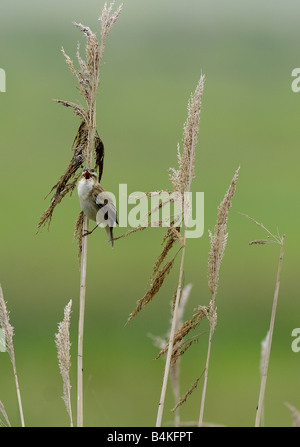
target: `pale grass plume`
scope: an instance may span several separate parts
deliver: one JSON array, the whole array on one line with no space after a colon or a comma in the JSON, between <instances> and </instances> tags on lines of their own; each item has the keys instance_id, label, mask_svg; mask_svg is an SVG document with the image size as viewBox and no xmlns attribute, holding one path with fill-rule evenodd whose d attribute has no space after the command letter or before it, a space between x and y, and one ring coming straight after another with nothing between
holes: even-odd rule
<instances>
[{"instance_id":1,"label":"pale grass plume","mask_svg":"<svg viewBox=\"0 0 300 447\"><path fill-rule=\"evenodd\" d=\"M290 410L292 417L293 423L293 427L300 427L300 412L298 409L287 402L285 402L285 406Z\"/></svg>"},{"instance_id":2,"label":"pale grass plume","mask_svg":"<svg viewBox=\"0 0 300 447\"><path fill-rule=\"evenodd\" d=\"M260 366L260 371L261 381L262 379L264 374L266 363L268 360L268 347L270 340L270 331L268 331L265 337L261 342L261 347ZM264 408L262 408L261 419L261 425L264 426Z\"/></svg>"},{"instance_id":3,"label":"pale grass plume","mask_svg":"<svg viewBox=\"0 0 300 447\"><path fill-rule=\"evenodd\" d=\"M3 422L0 418L0 427L6 427L4 426L11 427L11 425L5 409L4 405L1 400L0 403L0 413L1 413L3 417L5 422Z\"/></svg>"},{"instance_id":4,"label":"pale grass plume","mask_svg":"<svg viewBox=\"0 0 300 447\"><path fill-rule=\"evenodd\" d=\"M237 180L238 180L239 168L238 168L235 173L228 189L218 209L217 222L214 229L214 233L209 231L210 241L210 249L208 263L208 282L209 288L213 297L213 306L217 291L219 279L219 274L222 261L224 254L228 236L227 231L228 214L231 207L232 199L235 193Z\"/></svg>"},{"instance_id":5,"label":"pale grass plume","mask_svg":"<svg viewBox=\"0 0 300 447\"><path fill-rule=\"evenodd\" d=\"M10 322L9 314L6 303L4 299L3 292L1 285L0 286L0 325L2 328L5 338L4 336L6 346L5 346L7 351L9 354L11 361L14 362L15 360L14 348L13 343L14 329Z\"/></svg>"},{"instance_id":6,"label":"pale grass plume","mask_svg":"<svg viewBox=\"0 0 300 447\"><path fill-rule=\"evenodd\" d=\"M71 393L70 372L71 362L70 349L71 347L69 330L70 326L70 318L72 305L72 301L71 299L64 309L64 316L63 321L58 324L58 331L55 335L55 342L57 349L58 362L61 376L63 383L63 398L70 421L70 426L73 427L73 423L71 403Z\"/></svg>"},{"instance_id":7,"label":"pale grass plume","mask_svg":"<svg viewBox=\"0 0 300 447\"><path fill-rule=\"evenodd\" d=\"M268 331L264 339L262 340L261 345L260 367L260 375L263 376L264 371L267 359L267 349L270 339L270 331Z\"/></svg>"},{"instance_id":8,"label":"pale grass plume","mask_svg":"<svg viewBox=\"0 0 300 447\"><path fill-rule=\"evenodd\" d=\"M100 56L100 60L101 62L103 56L106 40L110 30L113 25L118 19L122 11L123 5L123 4L120 5L114 13L112 13L113 8L115 2L111 2L109 6L105 3L102 11L102 15L99 17L99 21L101 21L101 39Z\"/></svg>"},{"instance_id":9,"label":"pale grass plume","mask_svg":"<svg viewBox=\"0 0 300 447\"><path fill-rule=\"evenodd\" d=\"M195 156L195 149L197 144L199 128L201 105L202 107L202 98L204 87L205 76L201 75L195 91L191 96L188 103L188 115L183 130L183 150L181 152L179 143L177 147L178 169L170 168L170 178L172 182L174 191L178 192L182 194L186 191L190 191L191 183L194 176Z\"/></svg>"},{"instance_id":10,"label":"pale grass plume","mask_svg":"<svg viewBox=\"0 0 300 447\"><path fill-rule=\"evenodd\" d=\"M15 355L13 340L14 333L14 329L10 322L9 313L4 299L3 292L2 288L0 283L0 325L3 329L6 341L6 348L9 354L13 369L14 376L17 395L19 410L21 422L22 427L25 427L25 423L24 418L21 396L19 384L17 373Z\"/></svg>"}]
</instances>

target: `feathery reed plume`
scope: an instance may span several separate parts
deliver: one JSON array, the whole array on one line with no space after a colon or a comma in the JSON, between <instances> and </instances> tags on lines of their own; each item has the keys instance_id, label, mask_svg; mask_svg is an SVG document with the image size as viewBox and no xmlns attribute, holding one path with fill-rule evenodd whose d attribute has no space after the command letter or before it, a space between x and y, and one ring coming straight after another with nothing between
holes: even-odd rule
<instances>
[{"instance_id":1,"label":"feathery reed plume","mask_svg":"<svg viewBox=\"0 0 300 447\"><path fill-rule=\"evenodd\" d=\"M272 234L265 226L254 219L245 214L239 213L241 214L267 232L271 242L276 243L280 246L280 253L277 271L276 281L271 314L269 330L265 348L264 361L263 367L261 373L261 380L260 387L259 396L256 414L255 425L258 428L261 424L261 420L263 411L264 403L264 398L266 386L267 377L269 361L271 349L274 326L279 293L281 271L282 267L284 251L285 237L284 233L282 236Z\"/></svg>"},{"instance_id":2,"label":"feathery reed plume","mask_svg":"<svg viewBox=\"0 0 300 447\"><path fill-rule=\"evenodd\" d=\"M195 155L195 150L197 143L200 118L200 113L202 102L202 98L204 87L205 76L201 75L195 91L191 96L188 103L188 116L183 128L183 152L181 153L179 144L177 147L178 169L170 168L170 178L172 182L174 190L182 194L185 192L190 191L191 183L194 175Z\"/></svg>"},{"instance_id":3,"label":"feathery reed plume","mask_svg":"<svg viewBox=\"0 0 300 447\"><path fill-rule=\"evenodd\" d=\"M290 410L293 420L293 427L300 427L300 414L299 410L287 402L285 402L285 406Z\"/></svg>"},{"instance_id":4,"label":"feathery reed plume","mask_svg":"<svg viewBox=\"0 0 300 447\"><path fill-rule=\"evenodd\" d=\"M4 424L3 421L2 422L0 418L0 426L4 427L6 426L11 427L11 425L6 412L5 409L4 405L1 400L0 403L0 413L3 415L5 422Z\"/></svg>"},{"instance_id":5,"label":"feathery reed plume","mask_svg":"<svg viewBox=\"0 0 300 447\"><path fill-rule=\"evenodd\" d=\"M183 344L183 339L193 330L198 327L199 324L203 319L208 318L209 308L208 306L198 306L194 311L194 313L192 317L181 324L177 329L174 335L173 342L173 348L171 362L176 364L178 357L184 353L193 342L197 341L198 336L190 341L182 350ZM160 351L157 357L158 358L167 353L169 346L169 342L167 342L165 347ZM181 350L177 349L180 345Z\"/></svg>"},{"instance_id":6,"label":"feathery reed plume","mask_svg":"<svg viewBox=\"0 0 300 447\"><path fill-rule=\"evenodd\" d=\"M22 405L21 396L18 379L16 367L15 355L13 342L14 328L10 325L9 313L7 309L6 303L4 299L2 288L0 283L0 325L3 329L6 341L6 347L10 357L13 369L14 376L17 395L19 409L22 428L26 426L25 425Z\"/></svg>"},{"instance_id":7,"label":"feathery reed plume","mask_svg":"<svg viewBox=\"0 0 300 447\"><path fill-rule=\"evenodd\" d=\"M199 420L199 426L202 426L206 394L211 347L213 334L217 323L217 315L215 302L218 288L220 267L223 258L228 236L227 231L228 214L231 207L232 200L235 193L239 170L241 168L238 168L235 173L228 189L218 209L217 222L214 229L214 234L210 233L210 250L208 262L208 284L212 297L209 305L208 318L210 327L206 363L204 373L204 379L202 391Z\"/></svg>"},{"instance_id":8,"label":"feathery reed plume","mask_svg":"<svg viewBox=\"0 0 300 447\"><path fill-rule=\"evenodd\" d=\"M126 324L128 324L130 320L136 316L142 309L145 306L149 303L158 292L163 284L167 275L169 274L171 270L178 252L177 252L173 258L168 262L164 266L161 270L157 272L149 289L143 297L139 300L137 302L136 308L131 312L129 316Z\"/></svg>"},{"instance_id":9,"label":"feathery reed plume","mask_svg":"<svg viewBox=\"0 0 300 447\"><path fill-rule=\"evenodd\" d=\"M159 208L164 206L171 201L181 201L183 205L183 198L184 192L189 192L192 179L194 175L195 149L197 142L198 130L200 118L200 112L205 78L202 74L198 83L194 93L190 98L188 104L188 117L184 125L183 136L183 151L181 154L179 144L177 148L178 169L170 168L170 177L175 195L171 199L159 204ZM184 251L185 241L180 232L180 227L178 227L178 215L174 219L170 224L164 237L162 245L165 244L161 253L155 262L152 273L152 282L155 286L158 278L161 286L160 278L163 273L163 280L173 266L174 258L170 261L166 263L159 272L159 269L165 260L168 254L177 241ZM143 298L137 302L137 307L129 316L128 322L137 315L143 306L149 303L160 288L151 286L149 290ZM137 231L147 227L139 227L121 236L124 237ZM155 214L156 208L153 208L148 215ZM181 224L183 220L181 215L179 219ZM163 221L157 221L158 226ZM157 191L158 194L163 191ZM186 203L186 207L190 204ZM185 208L185 211L190 211Z\"/></svg>"},{"instance_id":10,"label":"feathery reed plume","mask_svg":"<svg viewBox=\"0 0 300 447\"><path fill-rule=\"evenodd\" d=\"M179 144L177 147L178 169L170 169L170 179L173 185L174 192L180 195L181 200L184 205L183 209L189 214L190 212L190 203L184 203L184 193L190 191L192 180L194 175L195 153L199 129L200 115L205 76L201 76L195 90L194 94L192 94L188 103L188 115L183 130L183 150L181 154ZM183 235L180 242L182 247L178 281L170 334L164 372L160 398L158 408L156 423L157 427L161 426L162 419L168 379L171 365L174 342L174 338L176 330L177 315L182 289L186 239L186 219L184 219L184 226Z\"/></svg>"},{"instance_id":11,"label":"feathery reed plume","mask_svg":"<svg viewBox=\"0 0 300 447\"><path fill-rule=\"evenodd\" d=\"M71 72L77 80L79 85L79 91L85 101L86 107L74 103L66 100L54 100L58 103L73 110L76 116L80 117L80 124L73 145L73 155L67 168L58 181L51 189L50 194L53 193L50 205L40 218L38 229L50 223L55 208L67 194L73 192L79 178L78 169L82 167L91 168L94 160L94 169L98 169L99 183L103 174L104 154L104 145L96 129L96 101L98 89L100 82L100 68L109 31L121 14L122 5L113 13L114 1L108 6L105 2L100 19L101 27L101 42L99 46L96 34L92 32L90 28L80 23L73 22L75 26L83 33L86 39L85 54L85 60L80 53L80 48L78 44L76 55L79 67L77 70L73 61L62 47L62 53ZM78 242L79 257L81 261L80 270L80 292L78 338L77 375L77 426L83 426L83 340L87 261L87 237L82 237L88 234L88 218L80 212L75 225L75 237Z\"/></svg>"},{"instance_id":12,"label":"feathery reed plume","mask_svg":"<svg viewBox=\"0 0 300 447\"><path fill-rule=\"evenodd\" d=\"M81 120L81 122L72 147L73 151L73 155L67 168L58 181L52 188L48 195L54 191L50 205L42 215L38 224L38 230L47 224L50 225L53 213L55 208L68 193L73 193L80 175L76 172L85 162L87 167L91 167L93 149L95 158L95 169L99 169L99 183L103 174L104 151L104 145L96 130L96 97L100 81L99 77L100 69L100 65L103 57L107 37L112 26L116 21L120 15L122 9L122 5L112 14L112 10L114 3L113 1L108 7L106 2L99 20L101 21L101 43L99 47L96 35L92 32L90 28L79 23L73 22L75 26L79 28L86 37L86 61L81 57L79 44L76 53L79 68L77 71L72 60L62 47L62 52L69 67L71 72L77 79L79 86L79 91L85 100L87 109L84 109L81 105L65 100L55 99L54 101L66 107L72 108L74 112Z\"/></svg>"},{"instance_id":13,"label":"feathery reed plume","mask_svg":"<svg viewBox=\"0 0 300 447\"><path fill-rule=\"evenodd\" d=\"M73 427L73 423L71 403L71 396L70 369L71 364L70 359L70 347L71 347L69 330L70 324L70 318L72 303L71 299L64 309L64 316L63 321L58 324L58 331L55 335L55 343L57 348L58 360L60 372L63 382L63 398L66 408L68 414L70 419L70 426Z\"/></svg>"}]
</instances>

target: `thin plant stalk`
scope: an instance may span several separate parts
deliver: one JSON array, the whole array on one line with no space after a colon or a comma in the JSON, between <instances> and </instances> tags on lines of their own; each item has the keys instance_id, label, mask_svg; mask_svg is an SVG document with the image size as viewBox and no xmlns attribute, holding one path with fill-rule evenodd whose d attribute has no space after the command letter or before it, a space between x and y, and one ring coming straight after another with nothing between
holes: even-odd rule
<instances>
[{"instance_id":1,"label":"thin plant stalk","mask_svg":"<svg viewBox=\"0 0 300 447\"><path fill-rule=\"evenodd\" d=\"M82 427L83 425L83 345L84 323L85 304L86 292L86 284L87 262L87 237L83 237L82 242L81 264L80 275L80 286L79 309L78 338L77 368L77 426ZM88 230L88 220L85 215L83 223L83 230Z\"/></svg>"},{"instance_id":2,"label":"thin plant stalk","mask_svg":"<svg viewBox=\"0 0 300 447\"><path fill-rule=\"evenodd\" d=\"M81 256L80 279L79 313L78 332L78 342L77 365L77 427L83 427L83 346L84 324L85 303L86 297L87 258L88 246L88 238L83 236L88 232L89 222L88 218L84 215L82 230L82 251ZM88 143L86 155L86 167L90 169L92 161L92 153L96 129L95 125L96 121L96 104L94 103L90 105L89 115L88 138ZM96 91L93 97L96 103Z\"/></svg>"},{"instance_id":3,"label":"thin plant stalk","mask_svg":"<svg viewBox=\"0 0 300 447\"><path fill-rule=\"evenodd\" d=\"M78 332L78 342L77 365L77 427L83 427L83 346L84 324L85 305L86 297L87 258L88 246L88 238L83 236L88 232L89 222L88 218L84 215L82 230L82 251L81 256L80 279L79 313ZM90 169L92 162L92 154L96 130L96 92L99 81L99 79L94 79L93 88L93 93L92 97L95 102L91 102L89 110L88 139L88 144L86 152L86 167Z\"/></svg>"},{"instance_id":4,"label":"thin plant stalk","mask_svg":"<svg viewBox=\"0 0 300 447\"><path fill-rule=\"evenodd\" d=\"M209 338L208 343L206 362L204 373L204 377L202 393L200 408L199 422L198 426L202 426L203 424L203 419L205 403L207 386L208 376L209 365L210 359L212 341L214 330L214 326L210 324Z\"/></svg>"},{"instance_id":5,"label":"thin plant stalk","mask_svg":"<svg viewBox=\"0 0 300 447\"><path fill-rule=\"evenodd\" d=\"M23 410L21 396L17 373L16 366L14 351L13 350L13 355L12 360L13 370L15 381L16 390L18 402L19 409L21 422L22 427L25 427L25 424Z\"/></svg>"},{"instance_id":6,"label":"thin plant stalk","mask_svg":"<svg viewBox=\"0 0 300 447\"><path fill-rule=\"evenodd\" d=\"M156 427L160 427L161 425L165 399L168 379L170 370L171 361L174 342L174 338L176 327L177 320L176 316L178 311L179 303L181 294L183 277L184 266L185 250L185 240L186 238L184 233L184 244L182 250L181 260L180 267L178 284L176 294L175 304L173 314L171 329L169 338L169 342L166 360L161 393L158 408L157 418L156 423Z\"/></svg>"},{"instance_id":7,"label":"thin plant stalk","mask_svg":"<svg viewBox=\"0 0 300 447\"><path fill-rule=\"evenodd\" d=\"M112 3L108 6L105 2L100 20L101 20L101 44L99 49L95 34L81 24L75 24L88 36L87 54L90 54L91 59L89 68L90 72L89 80L90 88L88 98L86 102L88 107L86 124L87 130L87 145L85 155L85 162L86 168L91 168L96 134L96 101L99 84L99 75L100 67L103 56L107 36L111 27L119 17L122 9L122 4L115 13L111 14L114 3ZM86 289L87 259L87 248L88 244L86 235L88 231L89 222L88 218L84 215L82 230L82 246L80 276L80 297L79 310L78 343L77 370L77 427L83 427L83 346L84 320Z\"/></svg>"},{"instance_id":8,"label":"thin plant stalk","mask_svg":"<svg viewBox=\"0 0 300 447\"><path fill-rule=\"evenodd\" d=\"M86 108L73 102L62 100L54 100L64 106L73 109L75 115L80 116L81 122L72 146L73 156L67 168L59 180L49 192L53 194L50 205L41 217L38 225L39 229L46 224L50 225L54 209L68 193L73 193L80 175L76 172L84 164L87 169L91 168L94 154L96 163L95 168L99 168L99 183L101 179L103 168L104 146L96 130L96 101L99 84L99 75L101 62L103 57L106 40L112 26L118 18L122 10L122 4L113 12L114 1L109 6L105 3L100 17L101 27L101 45L99 46L96 34L92 32L90 28L74 21L74 25L86 36L86 62L80 55L79 44L77 48L77 57L80 68L76 70L73 62L62 47L62 52L71 71L79 83L79 91L86 103ZM80 291L78 340L77 377L77 426L83 426L83 345L84 317L86 290L87 258L87 248L88 218L81 212L76 223L75 235L79 243L79 252L81 257L80 278Z\"/></svg>"},{"instance_id":9,"label":"thin plant stalk","mask_svg":"<svg viewBox=\"0 0 300 447\"><path fill-rule=\"evenodd\" d=\"M280 282L280 278L282 266L284 250L285 236L283 234L281 241L281 247L279 260L276 281L271 315L268 341L266 349L266 355L263 369L261 379L259 398L256 415L255 427L259 427L261 422L266 385L268 368L271 348L273 332L275 320L277 306L279 293Z\"/></svg>"},{"instance_id":10,"label":"thin plant stalk","mask_svg":"<svg viewBox=\"0 0 300 447\"><path fill-rule=\"evenodd\" d=\"M175 168L171 170L171 178L173 185L175 191L181 193L182 197L184 192L190 192L192 180L194 176L195 154L195 150L197 143L203 92L205 76L201 75L194 93L191 97L188 104L188 116L184 125L183 140L183 152L181 155L178 147L178 160L179 168L176 172ZM164 372L160 399L158 407L156 426L160 428L162 419L168 379L169 375L173 349L175 332L177 323L177 316L182 288L184 266L186 239L187 224L184 218L184 229L181 259L178 283L174 308L171 327L167 354ZM190 203L184 203L185 213L190 214Z\"/></svg>"},{"instance_id":11,"label":"thin plant stalk","mask_svg":"<svg viewBox=\"0 0 300 447\"><path fill-rule=\"evenodd\" d=\"M198 427L203 426L203 418L206 395L211 349L213 334L217 323L216 300L219 278L219 273L227 241L228 233L226 233L227 229L228 215L233 197L235 193L236 185L240 168L238 168L235 173L230 185L218 209L217 222L214 229L214 235L209 231L211 248L210 250L208 263L209 269L209 280L208 282L212 297L209 305L208 318L210 327L206 363L204 373L204 380L203 384L199 418Z\"/></svg>"}]
</instances>

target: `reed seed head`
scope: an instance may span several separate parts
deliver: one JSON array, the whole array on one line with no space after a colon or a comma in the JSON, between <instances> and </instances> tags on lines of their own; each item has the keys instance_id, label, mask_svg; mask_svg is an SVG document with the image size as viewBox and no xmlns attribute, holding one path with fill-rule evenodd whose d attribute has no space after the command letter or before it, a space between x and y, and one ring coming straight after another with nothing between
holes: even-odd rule
<instances>
[{"instance_id":1,"label":"reed seed head","mask_svg":"<svg viewBox=\"0 0 300 447\"><path fill-rule=\"evenodd\" d=\"M186 191L190 191L191 183L194 176L195 154L195 150L197 143L199 127L201 106L202 104L202 98L204 87L205 76L202 74L195 90L194 94L192 94L188 103L188 116L183 129L183 151L181 154L179 143L177 149L178 169L170 168L170 177L174 191L178 192L182 194Z\"/></svg>"},{"instance_id":2,"label":"reed seed head","mask_svg":"<svg viewBox=\"0 0 300 447\"><path fill-rule=\"evenodd\" d=\"M55 335L55 340L57 351L59 367L63 382L63 397L70 420L70 425L73 426L72 418L71 401L71 395L70 370L71 364L70 349L71 347L69 330L70 324L70 318L72 303L71 299L64 309L64 316L63 321L58 324L58 331Z\"/></svg>"},{"instance_id":3,"label":"reed seed head","mask_svg":"<svg viewBox=\"0 0 300 447\"><path fill-rule=\"evenodd\" d=\"M210 249L208 263L208 282L211 293L215 298L218 286L220 268L224 253L228 237L227 230L228 214L231 207L232 199L235 193L239 170L239 167L236 171L228 189L218 209L217 222L214 229L214 234L209 231L210 241Z\"/></svg>"}]
</instances>

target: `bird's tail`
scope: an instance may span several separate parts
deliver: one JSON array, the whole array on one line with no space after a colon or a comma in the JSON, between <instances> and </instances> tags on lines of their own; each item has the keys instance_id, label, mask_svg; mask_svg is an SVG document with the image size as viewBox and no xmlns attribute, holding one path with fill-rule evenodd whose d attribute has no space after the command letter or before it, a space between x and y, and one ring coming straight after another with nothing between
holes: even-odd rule
<instances>
[{"instance_id":1,"label":"bird's tail","mask_svg":"<svg viewBox=\"0 0 300 447\"><path fill-rule=\"evenodd\" d=\"M113 227L110 227L108 224L106 227L106 231L108 238L108 239L110 243L112 248L113 248L114 244L113 237Z\"/></svg>"}]
</instances>

